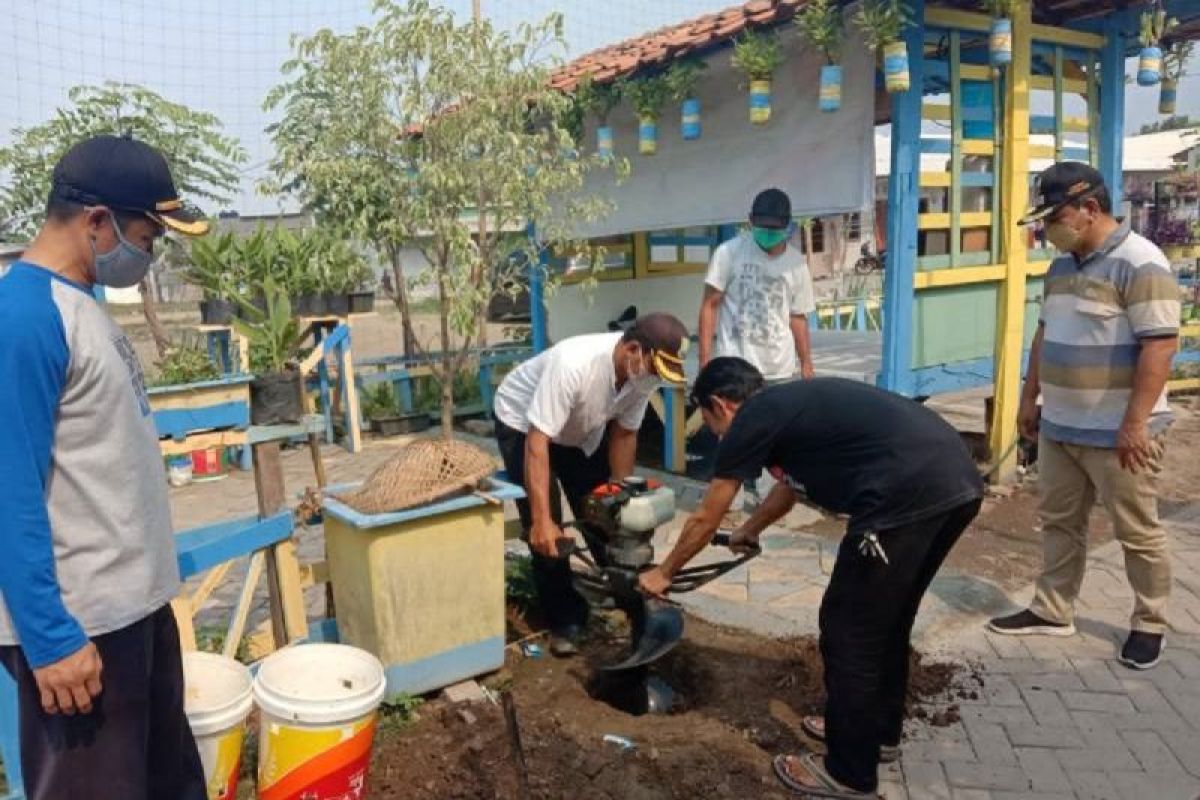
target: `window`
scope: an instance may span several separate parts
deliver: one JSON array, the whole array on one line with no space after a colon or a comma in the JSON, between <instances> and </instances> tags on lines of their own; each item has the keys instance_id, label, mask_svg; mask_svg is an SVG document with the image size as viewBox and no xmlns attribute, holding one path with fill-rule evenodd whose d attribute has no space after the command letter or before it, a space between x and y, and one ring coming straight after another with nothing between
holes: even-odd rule
<instances>
[{"instance_id":1,"label":"window","mask_svg":"<svg viewBox=\"0 0 1200 800\"><path fill-rule=\"evenodd\" d=\"M719 226L697 226L685 228L648 232L647 237L649 248L647 269L651 273L660 272L698 272L706 269L712 254L719 242Z\"/></svg>"},{"instance_id":2,"label":"window","mask_svg":"<svg viewBox=\"0 0 1200 800\"><path fill-rule=\"evenodd\" d=\"M847 237L849 241L856 242L860 240L861 236L861 215L857 212L847 215Z\"/></svg>"},{"instance_id":3,"label":"window","mask_svg":"<svg viewBox=\"0 0 1200 800\"><path fill-rule=\"evenodd\" d=\"M825 252L825 230L824 221L820 219L815 219L811 221L810 232L812 247L812 253L816 254Z\"/></svg>"}]
</instances>

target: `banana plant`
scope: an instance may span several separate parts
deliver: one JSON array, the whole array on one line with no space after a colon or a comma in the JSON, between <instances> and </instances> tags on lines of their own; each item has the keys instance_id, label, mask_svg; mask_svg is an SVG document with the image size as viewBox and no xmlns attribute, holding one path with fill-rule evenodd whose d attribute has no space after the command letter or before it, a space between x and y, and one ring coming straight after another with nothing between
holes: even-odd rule
<instances>
[{"instance_id":1,"label":"banana plant","mask_svg":"<svg viewBox=\"0 0 1200 800\"><path fill-rule=\"evenodd\" d=\"M286 291L278 285L272 277L267 277L262 285L266 309L262 310L250 305L244 306L242 318L234 318L231 322L236 331L248 341L252 359L252 369L256 372L260 371L278 373L285 371L293 360L303 339L299 322L292 312L292 308Z\"/></svg>"}]
</instances>

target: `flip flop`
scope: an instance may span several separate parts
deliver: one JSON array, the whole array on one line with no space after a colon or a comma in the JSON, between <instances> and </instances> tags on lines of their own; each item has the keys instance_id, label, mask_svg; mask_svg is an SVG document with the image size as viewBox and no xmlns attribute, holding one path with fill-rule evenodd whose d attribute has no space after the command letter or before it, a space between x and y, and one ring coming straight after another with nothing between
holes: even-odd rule
<instances>
[{"instance_id":1,"label":"flip flop","mask_svg":"<svg viewBox=\"0 0 1200 800\"><path fill-rule=\"evenodd\" d=\"M801 723L801 729L804 734L815 741L822 743L826 743L826 730L823 716L810 715L802 718ZM879 758L881 763L893 763L899 760L901 756L900 745L885 745L880 745L880 753Z\"/></svg>"},{"instance_id":2,"label":"flip flop","mask_svg":"<svg viewBox=\"0 0 1200 800\"><path fill-rule=\"evenodd\" d=\"M828 798L834 800L877 800L879 796L876 792L862 792L843 786L826 771L822 758L811 752L804 752L797 756L781 754L774 757L772 763L777 777L783 785L793 792L811 798ZM788 772L788 759L796 759L818 785L812 786L800 783Z\"/></svg>"}]
</instances>

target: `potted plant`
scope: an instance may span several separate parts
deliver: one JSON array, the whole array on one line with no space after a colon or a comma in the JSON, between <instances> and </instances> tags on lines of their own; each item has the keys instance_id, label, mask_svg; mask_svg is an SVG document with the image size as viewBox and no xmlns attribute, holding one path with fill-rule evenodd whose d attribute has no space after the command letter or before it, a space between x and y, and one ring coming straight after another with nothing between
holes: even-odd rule
<instances>
[{"instance_id":1,"label":"potted plant","mask_svg":"<svg viewBox=\"0 0 1200 800\"><path fill-rule=\"evenodd\" d=\"M900 36L909 23L910 15L906 6L899 0L865 0L854 16L854 22L861 31L868 46L873 51L882 53L886 90L893 93L907 91L910 87L907 46Z\"/></svg>"},{"instance_id":2,"label":"potted plant","mask_svg":"<svg viewBox=\"0 0 1200 800\"><path fill-rule=\"evenodd\" d=\"M1013 0L983 0L983 5L985 9L992 17L989 39L989 60L992 66L1000 67L1011 63L1012 57L1012 22Z\"/></svg>"},{"instance_id":3,"label":"potted plant","mask_svg":"<svg viewBox=\"0 0 1200 800\"><path fill-rule=\"evenodd\" d=\"M591 75L585 75L579 82L576 91L576 96L580 104L594 114L597 120L597 154L604 159L613 157L613 133L608 121L609 114L620 103L622 86L617 81L600 84L595 82Z\"/></svg>"},{"instance_id":4,"label":"potted plant","mask_svg":"<svg viewBox=\"0 0 1200 800\"><path fill-rule=\"evenodd\" d=\"M826 60L820 71L819 94L819 107L821 111L830 112L838 110L841 104L842 70L840 63L843 29L841 12L836 0L808 0L795 19L802 36L814 47L822 52Z\"/></svg>"},{"instance_id":5,"label":"potted plant","mask_svg":"<svg viewBox=\"0 0 1200 800\"><path fill-rule=\"evenodd\" d=\"M628 97L638 116L639 120L638 151L643 155L652 155L657 152L658 130L658 122L662 108L670 94L670 87L662 75L640 77L627 82L623 88L623 93Z\"/></svg>"},{"instance_id":6,"label":"potted plant","mask_svg":"<svg viewBox=\"0 0 1200 800\"><path fill-rule=\"evenodd\" d=\"M232 233L226 232L221 234L189 239L187 254L189 265L185 273L186 280L200 288L204 298L200 303L201 324L220 325L228 324L235 311L237 288L235 281L236 241Z\"/></svg>"},{"instance_id":7,"label":"potted plant","mask_svg":"<svg viewBox=\"0 0 1200 800\"><path fill-rule=\"evenodd\" d=\"M681 103L681 133L684 140L695 140L701 137L701 105L695 89L701 75L707 67L706 63L696 57L678 60L667 70L665 79L672 99Z\"/></svg>"},{"instance_id":8,"label":"potted plant","mask_svg":"<svg viewBox=\"0 0 1200 800\"><path fill-rule=\"evenodd\" d=\"M363 413L370 422L373 430L380 435L387 437L417 433L427 430L431 424L430 415L424 412L404 413L400 411L393 387L388 383L378 383L362 394Z\"/></svg>"},{"instance_id":9,"label":"potted plant","mask_svg":"<svg viewBox=\"0 0 1200 800\"><path fill-rule=\"evenodd\" d=\"M1192 41L1179 40L1173 43L1166 51L1163 56L1163 67L1158 108L1159 113L1165 115L1173 115L1176 111L1176 105L1178 81L1183 77L1186 64L1192 52L1194 45Z\"/></svg>"},{"instance_id":10,"label":"potted plant","mask_svg":"<svg viewBox=\"0 0 1200 800\"><path fill-rule=\"evenodd\" d=\"M1141 13L1139 40L1142 47L1139 56L1137 83L1142 86L1151 86L1160 82L1162 68L1162 52L1160 44L1167 33L1177 25L1177 20L1168 17L1160 4L1155 3L1154 7Z\"/></svg>"},{"instance_id":11,"label":"potted plant","mask_svg":"<svg viewBox=\"0 0 1200 800\"><path fill-rule=\"evenodd\" d=\"M293 359L302 340L302 333L298 320L293 316L291 305L286 292L276 284L274 278L267 276L262 285L262 295L265 299L266 309L262 311L252 304L243 303L244 317L231 320L234 327L249 343L251 367L256 376L250 385L251 419L254 424L265 425L298 422L303 412L301 397L301 376Z\"/></svg>"},{"instance_id":12,"label":"potted plant","mask_svg":"<svg viewBox=\"0 0 1200 800\"><path fill-rule=\"evenodd\" d=\"M770 120L771 106L771 82L774 71L784 62L784 55L777 35L773 32L762 32L746 31L734 44L734 51L731 61L732 66L745 74L749 82L749 109L750 121L754 124L765 124Z\"/></svg>"},{"instance_id":13,"label":"potted plant","mask_svg":"<svg viewBox=\"0 0 1200 800\"><path fill-rule=\"evenodd\" d=\"M220 377L220 373L205 349L193 343L185 342L180 344L173 344L168 350L166 355L157 362L157 375L150 386L166 386L181 385L216 380Z\"/></svg>"},{"instance_id":14,"label":"potted plant","mask_svg":"<svg viewBox=\"0 0 1200 800\"><path fill-rule=\"evenodd\" d=\"M1152 239L1159 246L1170 261L1177 261L1186 257L1188 247L1193 243L1193 234L1192 227L1187 221L1169 217L1160 222L1154 232Z\"/></svg>"}]
</instances>

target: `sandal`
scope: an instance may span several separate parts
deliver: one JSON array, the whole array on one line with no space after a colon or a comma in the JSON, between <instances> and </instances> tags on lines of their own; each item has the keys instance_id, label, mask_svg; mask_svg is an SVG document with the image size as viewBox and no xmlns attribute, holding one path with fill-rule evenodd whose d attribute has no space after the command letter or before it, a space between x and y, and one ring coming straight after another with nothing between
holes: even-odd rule
<instances>
[{"instance_id":1,"label":"sandal","mask_svg":"<svg viewBox=\"0 0 1200 800\"><path fill-rule=\"evenodd\" d=\"M826 733L824 716L810 715L802 718L801 723L801 729L804 734L815 741L822 743L826 743ZM881 763L894 763L900 760L901 754L900 746L882 744L880 748L879 759Z\"/></svg>"},{"instance_id":2,"label":"sandal","mask_svg":"<svg viewBox=\"0 0 1200 800\"><path fill-rule=\"evenodd\" d=\"M774 771L781 783L793 792L812 798L831 798L835 800L877 800L878 794L874 792L861 792L844 786L829 774L825 768L822 758L811 752L804 752L799 755L780 754L773 758ZM798 780L793 770L802 770L810 780L806 781Z\"/></svg>"}]
</instances>

